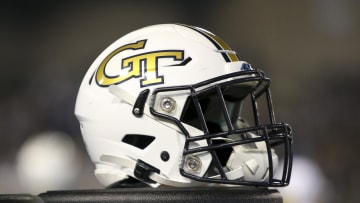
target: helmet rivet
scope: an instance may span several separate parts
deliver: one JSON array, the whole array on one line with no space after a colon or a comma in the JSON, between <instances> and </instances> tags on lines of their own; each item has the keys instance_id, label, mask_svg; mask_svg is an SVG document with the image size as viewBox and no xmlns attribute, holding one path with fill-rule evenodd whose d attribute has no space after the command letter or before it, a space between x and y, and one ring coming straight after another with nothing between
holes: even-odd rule
<instances>
[{"instance_id":1,"label":"helmet rivet","mask_svg":"<svg viewBox=\"0 0 360 203\"><path fill-rule=\"evenodd\" d=\"M170 159L170 156L168 152L166 151L162 151L164 152L161 152L160 156L162 160L166 162L167 161Z\"/></svg>"},{"instance_id":2,"label":"helmet rivet","mask_svg":"<svg viewBox=\"0 0 360 203\"><path fill-rule=\"evenodd\" d=\"M169 97L166 97L162 99L161 102L160 107L161 105L162 110L166 112L170 112L174 110L176 105L175 99L174 101L173 99Z\"/></svg>"},{"instance_id":3,"label":"helmet rivet","mask_svg":"<svg viewBox=\"0 0 360 203\"><path fill-rule=\"evenodd\" d=\"M196 172L200 171L201 167L201 161L198 157L194 156L188 156L187 158L186 156L185 165L186 169L190 172Z\"/></svg>"},{"instance_id":4,"label":"helmet rivet","mask_svg":"<svg viewBox=\"0 0 360 203\"><path fill-rule=\"evenodd\" d=\"M134 107L133 112L135 115L139 114L140 110L139 108L135 108Z\"/></svg>"}]
</instances>

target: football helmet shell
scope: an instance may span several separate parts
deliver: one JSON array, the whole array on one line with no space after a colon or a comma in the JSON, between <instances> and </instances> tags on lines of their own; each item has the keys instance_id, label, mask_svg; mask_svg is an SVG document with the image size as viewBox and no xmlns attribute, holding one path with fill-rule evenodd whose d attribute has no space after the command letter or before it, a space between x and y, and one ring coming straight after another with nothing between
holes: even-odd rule
<instances>
[{"instance_id":1,"label":"football helmet shell","mask_svg":"<svg viewBox=\"0 0 360 203\"><path fill-rule=\"evenodd\" d=\"M103 51L90 67L81 84L76 102L75 113L80 123L82 135L90 157L96 166L95 175L103 185L107 187L131 177L156 187L161 184L180 187L218 183L223 184L269 186L283 186L289 184L292 158L292 141L291 130L288 124L275 122L269 87L270 81L262 71L253 69L246 61L240 61L237 55L227 44L214 34L201 28L178 24L160 24L146 27L132 32L120 38ZM263 98L266 117L266 122L262 120L258 104L259 98ZM277 168L282 171L280 178L273 177ZM273 149L281 145L281 158L278 151ZM284 159L284 166L279 166L279 158ZM247 111L251 111L249 119L243 114ZM249 106L245 106L245 100L249 101Z\"/></svg>"}]
</instances>

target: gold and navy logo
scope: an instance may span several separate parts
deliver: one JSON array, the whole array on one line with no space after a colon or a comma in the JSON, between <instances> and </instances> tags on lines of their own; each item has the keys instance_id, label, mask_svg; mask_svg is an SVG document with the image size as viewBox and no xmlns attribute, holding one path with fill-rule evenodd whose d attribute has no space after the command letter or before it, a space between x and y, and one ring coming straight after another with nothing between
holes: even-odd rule
<instances>
[{"instance_id":1,"label":"gold and navy logo","mask_svg":"<svg viewBox=\"0 0 360 203\"><path fill-rule=\"evenodd\" d=\"M90 79L89 85L95 77L96 84L102 87L119 84L134 78L140 78L140 86L142 87L160 84L164 84L164 76L159 74L159 60L163 58L171 58L175 61L179 61L181 62L171 66L184 66L193 59L190 57L184 59L184 50L160 50L143 53L136 55L130 56L121 60L121 65L119 62L117 69L118 74L112 73L114 75L108 75L106 69L107 71L109 61L115 56L120 53L127 50L140 50L145 48L146 43L146 39L124 45L111 52L101 63ZM234 51L221 39L217 36L203 29L191 26L181 25L199 33L209 40L217 49L226 62L230 62L239 61L239 59Z\"/></svg>"},{"instance_id":2,"label":"gold and navy logo","mask_svg":"<svg viewBox=\"0 0 360 203\"><path fill-rule=\"evenodd\" d=\"M95 79L97 84L102 87L107 87L111 85L119 84L133 78L141 78L140 83L141 87L159 84L164 84L164 77L161 75L159 75L158 68L158 60L162 58L173 58L174 61L181 61L185 62L191 60L191 58L189 58L184 61L184 50L161 50L143 53L122 59L121 66L119 63L119 69L120 75L107 75L106 70L108 62L116 55L126 50L135 50L144 49L146 44L146 40L141 40L134 43L127 44L118 48L109 54L101 63L95 73ZM126 69L124 68L129 68L129 71L120 71ZM181 63L177 65L181 65Z\"/></svg>"}]
</instances>

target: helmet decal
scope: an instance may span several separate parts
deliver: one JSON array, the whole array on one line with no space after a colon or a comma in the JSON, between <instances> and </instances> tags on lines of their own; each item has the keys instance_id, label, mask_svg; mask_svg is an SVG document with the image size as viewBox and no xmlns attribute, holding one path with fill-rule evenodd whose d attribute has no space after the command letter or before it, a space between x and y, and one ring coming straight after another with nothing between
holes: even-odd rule
<instances>
[{"instance_id":1,"label":"helmet decal","mask_svg":"<svg viewBox=\"0 0 360 203\"><path fill-rule=\"evenodd\" d=\"M199 33L208 39L211 43L215 45L216 49L217 48L224 58L226 62L232 62L239 61L239 59L235 51L232 50L221 38L210 32L204 29L197 27L185 25L179 24L181 25L189 28Z\"/></svg>"},{"instance_id":2,"label":"helmet decal","mask_svg":"<svg viewBox=\"0 0 360 203\"><path fill-rule=\"evenodd\" d=\"M136 78L143 77L140 82L140 86L143 87L152 85L163 84L164 80L163 76L158 74L158 60L162 58L172 58L176 61L182 61L184 58L184 50L160 50L138 54L122 59L117 70L119 74L115 75L107 75L106 70L108 62L115 56L120 53L126 50L133 50L144 49L146 44L146 40L141 40L134 43L127 44L116 49L107 56L100 64L96 71L95 76L96 83L101 87L108 87L108 86L122 83L132 78ZM142 74L144 71L144 76Z\"/></svg>"}]
</instances>

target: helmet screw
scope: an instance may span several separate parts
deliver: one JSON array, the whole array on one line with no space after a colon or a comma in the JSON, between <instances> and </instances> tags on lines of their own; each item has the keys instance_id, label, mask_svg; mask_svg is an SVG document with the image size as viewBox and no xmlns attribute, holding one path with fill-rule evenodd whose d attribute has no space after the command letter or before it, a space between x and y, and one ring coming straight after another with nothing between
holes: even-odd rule
<instances>
[{"instance_id":1,"label":"helmet screw","mask_svg":"<svg viewBox=\"0 0 360 203\"><path fill-rule=\"evenodd\" d=\"M175 99L174 101L173 99L169 97L164 97L166 98L163 98L160 105L163 111L168 112L168 113L174 110L176 105Z\"/></svg>"},{"instance_id":2,"label":"helmet screw","mask_svg":"<svg viewBox=\"0 0 360 203\"><path fill-rule=\"evenodd\" d=\"M170 156L168 152L166 151L162 151L164 152L161 152L160 156L162 160L166 162L167 161L170 159Z\"/></svg>"},{"instance_id":3,"label":"helmet screw","mask_svg":"<svg viewBox=\"0 0 360 203\"><path fill-rule=\"evenodd\" d=\"M192 172L198 172L201 168L201 161L198 157L194 156L190 156L188 157L187 157L185 161L185 165L188 170Z\"/></svg>"}]
</instances>

